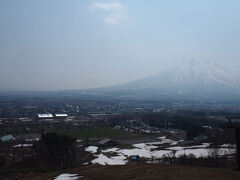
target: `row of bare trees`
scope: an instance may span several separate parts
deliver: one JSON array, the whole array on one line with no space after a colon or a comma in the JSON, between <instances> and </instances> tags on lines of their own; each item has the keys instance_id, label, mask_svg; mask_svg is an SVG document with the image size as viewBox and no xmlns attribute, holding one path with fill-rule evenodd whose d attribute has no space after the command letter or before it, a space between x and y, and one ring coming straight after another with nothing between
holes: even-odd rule
<instances>
[{"instance_id":1,"label":"row of bare trees","mask_svg":"<svg viewBox=\"0 0 240 180\"><path fill-rule=\"evenodd\" d=\"M176 154L177 150L172 150L172 152L165 154L164 154L162 158L156 158L152 157L150 162L153 163L169 164L184 165L191 165L198 166L215 168L219 168L236 169L237 165L236 160L236 151L235 147L231 147L225 148L224 152L225 151L229 151L224 153L228 155L222 155L224 154L223 149L218 146L212 146L212 147L208 149L208 156L206 157L197 157L193 154L183 154L177 157Z\"/></svg>"}]
</instances>

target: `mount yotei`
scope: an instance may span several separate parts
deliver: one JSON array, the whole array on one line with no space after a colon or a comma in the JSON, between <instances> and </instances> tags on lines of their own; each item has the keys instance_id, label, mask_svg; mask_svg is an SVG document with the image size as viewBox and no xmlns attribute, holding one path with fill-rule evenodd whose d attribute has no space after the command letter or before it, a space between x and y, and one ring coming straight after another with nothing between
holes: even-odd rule
<instances>
[{"instance_id":1,"label":"mount yotei","mask_svg":"<svg viewBox=\"0 0 240 180\"><path fill-rule=\"evenodd\" d=\"M238 99L240 96L240 74L235 72L230 69L215 63L208 62L203 60L191 59L191 60L169 69L148 77L138 80L115 86L93 89L85 92L88 93L93 93L96 95L100 95L113 96L116 98L123 98L146 99L153 99L158 98L162 99L171 98L185 98L189 99L202 98L206 99L225 98L231 98Z\"/></svg>"}]
</instances>

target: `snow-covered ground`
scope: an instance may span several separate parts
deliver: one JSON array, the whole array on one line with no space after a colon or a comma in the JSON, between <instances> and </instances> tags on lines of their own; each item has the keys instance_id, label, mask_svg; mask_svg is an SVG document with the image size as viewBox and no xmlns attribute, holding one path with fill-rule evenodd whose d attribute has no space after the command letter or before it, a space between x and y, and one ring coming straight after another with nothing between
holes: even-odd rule
<instances>
[{"instance_id":1,"label":"snow-covered ground","mask_svg":"<svg viewBox=\"0 0 240 180\"><path fill-rule=\"evenodd\" d=\"M124 155L120 155L116 156L110 158L106 156L101 153L102 154L96 155L97 158L90 162L94 163L92 164L108 165L125 165L127 161L125 156Z\"/></svg>"},{"instance_id":2,"label":"snow-covered ground","mask_svg":"<svg viewBox=\"0 0 240 180\"><path fill-rule=\"evenodd\" d=\"M223 147L228 148L233 148L237 146L234 144L224 144L220 146L222 147L225 148Z\"/></svg>"},{"instance_id":3,"label":"snow-covered ground","mask_svg":"<svg viewBox=\"0 0 240 180\"><path fill-rule=\"evenodd\" d=\"M189 146L185 147L181 146L175 146L167 148L166 149L170 150L174 150L178 151L186 149L194 149L201 148L205 148L209 147L210 143L202 143L201 145Z\"/></svg>"},{"instance_id":4,"label":"snow-covered ground","mask_svg":"<svg viewBox=\"0 0 240 180\"><path fill-rule=\"evenodd\" d=\"M133 144L133 148L129 149L111 148L106 150L102 150L100 154L94 156L97 158L91 161L93 164L110 165L122 165L126 164L127 160L127 157L134 155L137 155L141 157L150 159L153 158L158 159L156 158L161 158L165 155L169 156L175 149L175 156L178 157L182 155L188 155L192 154L197 157L207 157L212 150L213 152L213 148L210 148L210 143L203 143L199 145L189 146L175 146L178 142L179 141L175 141L165 138L167 137L161 137L160 136L159 141L155 142L145 143ZM219 151L219 155L223 155L230 154L234 151L228 148L233 146L228 144L226 145L221 145ZM168 144L171 146L170 147L160 150L156 148L160 147L157 145L161 145L164 144ZM94 145L89 147L85 149L90 152L94 153L98 152L93 150ZM104 154L107 153L113 153L116 155L113 157L108 157ZM96 146L95 149L97 148Z\"/></svg>"},{"instance_id":5,"label":"snow-covered ground","mask_svg":"<svg viewBox=\"0 0 240 180\"><path fill-rule=\"evenodd\" d=\"M187 155L193 154L194 156L199 157L206 157L210 155L214 150L213 148L199 148L197 149L189 149L181 150L176 152L176 157L178 157L184 154ZM219 151L219 155L224 155L231 154L231 151L229 151L225 149L222 148L217 151Z\"/></svg>"},{"instance_id":6,"label":"snow-covered ground","mask_svg":"<svg viewBox=\"0 0 240 180\"><path fill-rule=\"evenodd\" d=\"M76 180L80 178L83 178L83 176L78 176L78 174L62 174L58 176L53 180Z\"/></svg>"},{"instance_id":7,"label":"snow-covered ground","mask_svg":"<svg viewBox=\"0 0 240 180\"><path fill-rule=\"evenodd\" d=\"M119 150L119 148L109 148L111 149L103 150L101 151L104 153L115 152Z\"/></svg>"},{"instance_id":8,"label":"snow-covered ground","mask_svg":"<svg viewBox=\"0 0 240 180\"><path fill-rule=\"evenodd\" d=\"M98 148L99 147L94 146L90 146L86 148L85 147L85 151L89 152L93 154L97 152Z\"/></svg>"},{"instance_id":9,"label":"snow-covered ground","mask_svg":"<svg viewBox=\"0 0 240 180\"><path fill-rule=\"evenodd\" d=\"M166 136L162 136L162 137L157 138L161 141L156 143L160 144L172 144L178 142L170 139L167 139Z\"/></svg>"}]
</instances>

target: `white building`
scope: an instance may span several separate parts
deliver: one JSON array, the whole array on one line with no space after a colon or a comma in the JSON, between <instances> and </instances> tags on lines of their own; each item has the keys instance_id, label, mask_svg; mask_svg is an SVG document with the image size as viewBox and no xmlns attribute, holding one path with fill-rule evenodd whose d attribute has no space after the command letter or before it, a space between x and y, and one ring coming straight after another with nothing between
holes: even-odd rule
<instances>
[{"instance_id":1,"label":"white building","mask_svg":"<svg viewBox=\"0 0 240 180\"><path fill-rule=\"evenodd\" d=\"M45 114L39 114L37 115L39 119L52 119L53 117L53 115L49 113Z\"/></svg>"}]
</instances>

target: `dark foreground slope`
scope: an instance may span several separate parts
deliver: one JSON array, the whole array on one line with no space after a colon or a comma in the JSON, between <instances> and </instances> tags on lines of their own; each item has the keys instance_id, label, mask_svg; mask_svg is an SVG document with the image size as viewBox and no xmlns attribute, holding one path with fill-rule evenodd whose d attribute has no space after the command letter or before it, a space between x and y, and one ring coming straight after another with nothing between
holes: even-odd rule
<instances>
[{"instance_id":1,"label":"dark foreground slope","mask_svg":"<svg viewBox=\"0 0 240 180\"><path fill-rule=\"evenodd\" d=\"M131 164L133 165L119 166L100 166L94 165L76 168L77 169L66 170L57 172L42 174L37 173L21 175L23 177L19 179L31 180L52 180L58 175L64 173L76 173L81 176L85 177L81 179L93 180L98 179L108 180L106 179L123 180L131 179L138 180L181 180L206 180L204 179L211 180L240 180L240 173L235 171L226 170L218 169L213 169L196 167L178 166L173 166L154 164Z\"/></svg>"}]
</instances>

